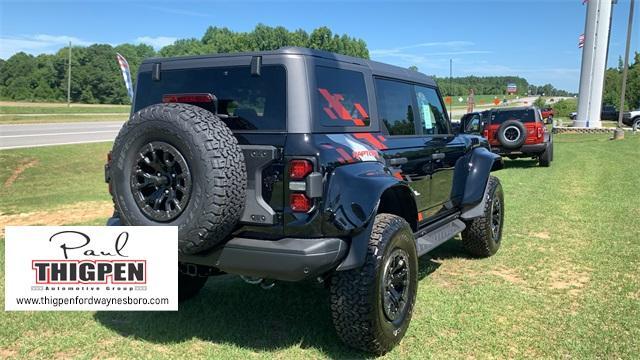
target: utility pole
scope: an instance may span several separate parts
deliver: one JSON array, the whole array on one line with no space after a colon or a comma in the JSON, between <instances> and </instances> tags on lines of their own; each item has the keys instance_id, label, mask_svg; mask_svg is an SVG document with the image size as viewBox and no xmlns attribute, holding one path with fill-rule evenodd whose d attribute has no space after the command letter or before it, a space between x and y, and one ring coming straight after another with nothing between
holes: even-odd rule
<instances>
[{"instance_id":1,"label":"utility pole","mask_svg":"<svg viewBox=\"0 0 640 360\"><path fill-rule=\"evenodd\" d=\"M68 61L68 75L67 94L67 104L69 108L70 106L70 98L71 78L71 54L72 48L71 41L69 42Z\"/></svg>"},{"instance_id":2,"label":"utility pole","mask_svg":"<svg viewBox=\"0 0 640 360\"><path fill-rule=\"evenodd\" d=\"M614 139L624 139L624 132L622 129L622 122L624 110L626 86L627 78L629 57L632 28L634 8L634 4L635 0L630 0L630 5L627 34L625 54L623 73L620 104L618 120L618 126L614 135Z\"/></svg>"}]
</instances>

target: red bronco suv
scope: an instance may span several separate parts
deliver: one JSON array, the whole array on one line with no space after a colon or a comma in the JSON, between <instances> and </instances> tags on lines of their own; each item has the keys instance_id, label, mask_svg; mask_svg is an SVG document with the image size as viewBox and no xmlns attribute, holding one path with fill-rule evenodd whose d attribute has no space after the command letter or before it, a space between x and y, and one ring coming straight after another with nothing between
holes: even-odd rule
<instances>
[{"instance_id":1,"label":"red bronco suv","mask_svg":"<svg viewBox=\"0 0 640 360\"><path fill-rule=\"evenodd\" d=\"M547 131L541 112L536 106L521 107L493 109L479 113L470 113L463 116L461 126L466 129L471 127L477 129L489 142L492 152L512 159L528 157L538 159L540 166L548 167L553 159L553 143L551 133ZM478 124L477 128L474 124Z\"/></svg>"}]
</instances>

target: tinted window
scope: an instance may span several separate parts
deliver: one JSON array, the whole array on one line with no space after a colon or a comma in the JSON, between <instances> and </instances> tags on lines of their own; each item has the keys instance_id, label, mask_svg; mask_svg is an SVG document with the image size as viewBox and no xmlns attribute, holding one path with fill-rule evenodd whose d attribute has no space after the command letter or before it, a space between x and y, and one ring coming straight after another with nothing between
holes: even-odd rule
<instances>
[{"instance_id":1,"label":"tinted window","mask_svg":"<svg viewBox=\"0 0 640 360\"><path fill-rule=\"evenodd\" d=\"M416 133L414 124L413 103L413 93L412 86L408 84L389 80L376 79L376 95L379 117L387 128L390 135L412 135Z\"/></svg>"},{"instance_id":2,"label":"tinted window","mask_svg":"<svg viewBox=\"0 0 640 360\"><path fill-rule=\"evenodd\" d=\"M495 124L500 124L506 121L511 120L518 120L522 122L535 122L535 114L533 109L526 109L522 110L506 110L494 111L491 122Z\"/></svg>"},{"instance_id":3,"label":"tinted window","mask_svg":"<svg viewBox=\"0 0 640 360\"><path fill-rule=\"evenodd\" d=\"M136 95L136 111L144 107L161 102L163 95L170 94L193 93L210 93L216 96L218 101L218 113L229 117L223 117L223 121L233 130L284 130L286 126L286 78L285 69L281 66L264 65L261 70L261 76L251 76L250 67L226 67L172 70L161 71L161 81L152 81L150 73L140 73L138 88L142 90Z\"/></svg>"},{"instance_id":4,"label":"tinted window","mask_svg":"<svg viewBox=\"0 0 640 360\"><path fill-rule=\"evenodd\" d=\"M473 114L465 114L461 119L461 123L465 124L464 132L467 133L478 133L480 132L480 128L481 120L480 114L475 113Z\"/></svg>"},{"instance_id":5,"label":"tinted window","mask_svg":"<svg viewBox=\"0 0 640 360\"><path fill-rule=\"evenodd\" d=\"M416 95L418 108L418 112L420 115L424 134L449 134L449 128L448 121L446 117L444 107L436 90L428 87L416 86Z\"/></svg>"},{"instance_id":6,"label":"tinted window","mask_svg":"<svg viewBox=\"0 0 640 360\"><path fill-rule=\"evenodd\" d=\"M319 119L322 126L368 126L370 123L366 88L363 74L361 72L318 66L316 69L316 81L317 85L316 94L317 103L316 108L316 119Z\"/></svg>"}]
</instances>

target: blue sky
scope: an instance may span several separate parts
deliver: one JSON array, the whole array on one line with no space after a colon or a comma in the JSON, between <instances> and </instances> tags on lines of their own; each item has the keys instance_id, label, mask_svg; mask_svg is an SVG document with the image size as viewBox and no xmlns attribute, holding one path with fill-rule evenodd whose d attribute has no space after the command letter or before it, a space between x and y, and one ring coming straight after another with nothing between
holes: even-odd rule
<instances>
[{"instance_id":1,"label":"blue sky","mask_svg":"<svg viewBox=\"0 0 640 360\"><path fill-rule=\"evenodd\" d=\"M208 26L225 26L236 31L249 31L258 23L295 29L302 28L309 31L324 24L339 34L345 33L366 40L373 59L402 66L416 65L423 73L448 76L449 59L453 59L454 76L473 75L519 75L536 84L550 83L559 88L577 92L581 53L577 46L578 36L583 32L586 8L581 0L425 1L346 1L339 2L317 1L148 1L0 1L0 58L6 59L19 50L34 54L54 52L71 40L78 45L101 43L145 42L157 48L172 42L176 38L201 37ZM609 60L609 65L614 67L624 51L629 0L620 0L614 5ZM636 6L632 50L640 51L640 12Z\"/></svg>"}]
</instances>

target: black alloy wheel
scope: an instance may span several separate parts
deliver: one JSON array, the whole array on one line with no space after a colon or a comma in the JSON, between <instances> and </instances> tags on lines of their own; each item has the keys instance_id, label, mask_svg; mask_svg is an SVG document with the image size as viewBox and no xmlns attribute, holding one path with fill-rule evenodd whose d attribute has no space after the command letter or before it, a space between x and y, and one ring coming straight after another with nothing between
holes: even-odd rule
<instances>
[{"instance_id":1,"label":"black alloy wheel","mask_svg":"<svg viewBox=\"0 0 640 360\"><path fill-rule=\"evenodd\" d=\"M167 222L172 220L179 216L189 202L192 185L191 173L184 157L174 146L162 141L153 141L142 146L138 152L137 161L133 162L130 183L132 193L139 208L143 214L154 221Z\"/></svg>"},{"instance_id":2,"label":"black alloy wheel","mask_svg":"<svg viewBox=\"0 0 640 360\"><path fill-rule=\"evenodd\" d=\"M502 207L501 198L494 192L493 197L491 204L491 232L493 240L497 243L499 243L501 239L502 221Z\"/></svg>"},{"instance_id":3,"label":"black alloy wheel","mask_svg":"<svg viewBox=\"0 0 640 360\"><path fill-rule=\"evenodd\" d=\"M504 132L505 136L506 139L511 142L515 142L520 136L521 134L519 129L515 127L510 127L504 130L506 131Z\"/></svg>"},{"instance_id":4,"label":"black alloy wheel","mask_svg":"<svg viewBox=\"0 0 640 360\"><path fill-rule=\"evenodd\" d=\"M396 248L388 258L384 265L384 270L382 279L383 295L382 299L384 314L389 321L394 322L398 319L404 318L408 303L410 294L409 287L410 280L409 261L409 255L402 249Z\"/></svg>"}]
</instances>

